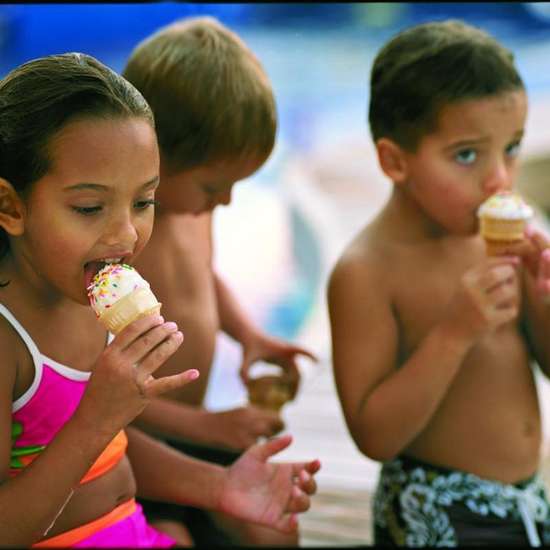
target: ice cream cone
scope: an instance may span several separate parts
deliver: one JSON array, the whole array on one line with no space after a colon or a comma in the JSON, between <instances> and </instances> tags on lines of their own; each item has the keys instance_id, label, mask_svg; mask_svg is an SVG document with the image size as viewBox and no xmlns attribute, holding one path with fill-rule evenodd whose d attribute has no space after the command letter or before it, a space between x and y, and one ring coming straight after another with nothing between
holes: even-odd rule
<instances>
[{"instance_id":1,"label":"ice cream cone","mask_svg":"<svg viewBox=\"0 0 550 550\"><path fill-rule=\"evenodd\" d=\"M485 239L485 248L487 256L497 256L505 254L509 246L519 243L523 239L515 240L499 240Z\"/></svg>"},{"instance_id":2,"label":"ice cream cone","mask_svg":"<svg viewBox=\"0 0 550 550\"><path fill-rule=\"evenodd\" d=\"M510 192L500 192L490 197L481 205L478 211L480 222L480 233L485 241L487 255L493 256L505 253L507 247L522 241L527 224L533 213L532 208L528 205L517 195Z\"/></svg>"},{"instance_id":3,"label":"ice cream cone","mask_svg":"<svg viewBox=\"0 0 550 550\"><path fill-rule=\"evenodd\" d=\"M111 333L117 334L125 328L130 323L142 317L155 313L160 313L161 304L156 299L153 293L147 288L139 288L131 293L123 297L102 313L99 317L99 319Z\"/></svg>"},{"instance_id":4,"label":"ice cream cone","mask_svg":"<svg viewBox=\"0 0 550 550\"><path fill-rule=\"evenodd\" d=\"M249 402L253 405L266 409L279 412L285 403L291 399L291 393L290 389L281 376L267 375L249 380L247 385Z\"/></svg>"},{"instance_id":5,"label":"ice cream cone","mask_svg":"<svg viewBox=\"0 0 550 550\"><path fill-rule=\"evenodd\" d=\"M134 268L125 264L106 264L93 278L87 289L90 303L98 318L111 333L116 334L123 330L127 325L141 317L160 312L161 305L156 298L151 290L148 282L144 280Z\"/></svg>"}]
</instances>

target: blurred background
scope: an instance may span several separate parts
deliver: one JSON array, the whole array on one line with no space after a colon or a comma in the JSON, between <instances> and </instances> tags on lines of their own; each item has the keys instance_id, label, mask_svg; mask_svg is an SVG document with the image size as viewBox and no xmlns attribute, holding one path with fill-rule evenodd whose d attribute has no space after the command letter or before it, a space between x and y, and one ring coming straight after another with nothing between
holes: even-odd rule
<instances>
[{"instance_id":1,"label":"blurred background","mask_svg":"<svg viewBox=\"0 0 550 550\"><path fill-rule=\"evenodd\" d=\"M550 209L550 46L550 3L412 3L204 4L161 2L157 3L91 4L0 4L0 72L1 76L22 62L43 55L73 51L89 53L120 72L133 46L159 27L186 16L212 15L240 34L259 57L271 79L277 99L280 122L277 145L271 158L256 175L236 187L232 206L215 212L216 264L256 320L274 334L301 342L320 356L320 364L301 363L304 379L301 395L284 409L283 416L296 442L281 458L320 458L324 464L319 476L319 491L312 508L302 519L302 546L370 544L369 503L379 465L360 455L347 433L333 383L330 360L330 338L325 298L327 275L345 245L384 203L390 187L378 168L367 128L368 81L371 64L379 47L397 31L423 21L457 18L486 29L514 52L531 101L518 186L539 207L542 219ZM245 392L237 376L240 358L239 347L221 335L206 406L222 410L245 402ZM549 395L546 381L538 384L543 397Z\"/></svg>"}]
</instances>

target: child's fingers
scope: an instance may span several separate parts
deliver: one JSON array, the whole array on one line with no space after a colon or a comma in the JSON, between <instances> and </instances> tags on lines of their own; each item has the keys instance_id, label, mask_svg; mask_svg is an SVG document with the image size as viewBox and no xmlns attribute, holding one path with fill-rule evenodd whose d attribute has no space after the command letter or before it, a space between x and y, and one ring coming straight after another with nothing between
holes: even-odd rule
<instances>
[{"instance_id":1,"label":"child's fingers","mask_svg":"<svg viewBox=\"0 0 550 550\"><path fill-rule=\"evenodd\" d=\"M300 475L302 471L306 471L308 474L312 475L319 471L321 467L320 460L316 459L311 461L305 462L298 462L292 463L292 467L293 475L296 477Z\"/></svg>"},{"instance_id":2,"label":"child's fingers","mask_svg":"<svg viewBox=\"0 0 550 550\"><path fill-rule=\"evenodd\" d=\"M146 393L150 396L157 396L182 387L198 378L200 374L198 370L194 369L189 369L181 373L156 379L152 377L146 382Z\"/></svg>"},{"instance_id":3,"label":"child's fingers","mask_svg":"<svg viewBox=\"0 0 550 550\"><path fill-rule=\"evenodd\" d=\"M290 498L285 511L293 513L299 513L304 512L308 510L311 504L310 497L298 487L294 486L292 489Z\"/></svg>"},{"instance_id":4,"label":"child's fingers","mask_svg":"<svg viewBox=\"0 0 550 550\"><path fill-rule=\"evenodd\" d=\"M253 445L247 452L254 456L260 461L265 462L272 456L289 446L292 440L290 433L282 436L270 439L265 442Z\"/></svg>"},{"instance_id":5,"label":"child's fingers","mask_svg":"<svg viewBox=\"0 0 550 550\"><path fill-rule=\"evenodd\" d=\"M290 534L296 532L298 527L298 519L296 513L289 514L287 513L282 516L275 524L275 529L281 532Z\"/></svg>"},{"instance_id":6,"label":"child's fingers","mask_svg":"<svg viewBox=\"0 0 550 550\"><path fill-rule=\"evenodd\" d=\"M302 355L307 357L314 362L318 364L319 360L317 356L308 350L304 348L296 346L294 346L293 349L293 353L296 354Z\"/></svg>"},{"instance_id":7,"label":"child's fingers","mask_svg":"<svg viewBox=\"0 0 550 550\"><path fill-rule=\"evenodd\" d=\"M485 292L489 292L494 288L506 282L510 282L516 277L516 273L513 267L509 265L497 265L479 275L477 282L480 289Z\"/></svg>"},{"instance_id":8,"label":"child's fingers","mask_svg":"<svg viewBox=\"0 0 550 550\"><path fill-rule=\"evenodd\" d=\"M309 495L313 495L317 490L317 485L316 481L314 477L304 470L301 470L298 477L297 482L298 487L305 493Z\"/></svg>"},{"instance_id":9,"label":"child's fingers","mask_svg":"<svg viewBox=\"0 0 550 550\"><path fill-rule=\"evenodd\" d=\"M522 240L508 244L502 247L502 252L503 256L494 256L494 258L505 257L527 257L531 255L536 252L536 245L528 239L524 239Z\"/></svg>"},{"instance_id":10,"label":"child's fingers","mask_svg":"<svg viewBox=\"0 0 550 550\"><path fill-rule=\"evenodd\" d=\"M148 315L131 323L126 327L115 337L110 345L114 347L117 347L122 350L126 349L129 346L144 333L164 323L164 318L159 315Z\"/></svg>"},{"instance_id":11,"label":"child's fingers","mask_svg":"<svg viewBox=\"0 0 550 550\"><path fill-rule=\"evenodd\" d=\"M148 355L152 353L161 343L177 333L178 328L175 322L167 322L160 325L153 326L151 329L141 334L130 344L126 348L123 352L123 357L132 364L144 362Z\"/></svg>"},{"instance_id":12,"label":"child's fingers","mask_svg":"<svg viewBox=\"0 0 550 550\"><path fill-rule=\"evenodd\" d=\"M509 304L507 305L493 308L490 314L491 319L493 326L500 326L513 320L517 318L519 311L517 304Z\"/></svg>"},{"instance_id":13,"label":"child's fingers","mask_svg":"<svg viewBox=\"0 0 550 550\"><path fill-rule=\"evenodd\" d=\"M525 234L527 238L526 240L531 241L537 248L539 252L541 252L550 246L550 241L546 235L532 226L530 226L526 229Z\"/></svg>"},{"instance_id":14,"label":"child's fingers","mask_svg":"<svg viewBox=\"0 0 550 550\"><path fill-rule=\"evenodd\" d=\"M156 371L179 347L183 341L183 334L179 331L174 332L172 327L167 328L163 325L155 330L153 334L149 338L145 337L142 338L145 342L136 341L132 350L134 352L132 362L135 366L139 377L146 379ZM146 354L139 353L143 350Z\"/></svg>"}]
</instances>

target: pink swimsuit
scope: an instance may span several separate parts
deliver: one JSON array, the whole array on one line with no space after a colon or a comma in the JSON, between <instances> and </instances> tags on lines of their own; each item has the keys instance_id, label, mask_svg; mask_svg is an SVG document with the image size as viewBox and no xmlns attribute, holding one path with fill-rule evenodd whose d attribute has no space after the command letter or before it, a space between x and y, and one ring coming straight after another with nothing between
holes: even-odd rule
<instances>
[{"instance_id":1,"label":"pink swimsuit","mask_svg":"<svg viewBox=\"0 0 550 550\"><path fill-rule=\"evenodd\" d=\"M42 452L73 414L78 406L91 373L77 370L61 364L40 353L32 338L6 307L0 303L0 312L18 333L29 349L35 368L34 380L25 393L12 403L12 442L10 468L10 477L16 476ZM132 498L104 516L84 525L38 543L33 547L104 547L163 548L175 546L175 540L157 531L148 525L139 505ZM86 483L110 470L122 459L126 452L127 438L122 430L110 443L79 483Z\"/></svg>"}]
</instances>

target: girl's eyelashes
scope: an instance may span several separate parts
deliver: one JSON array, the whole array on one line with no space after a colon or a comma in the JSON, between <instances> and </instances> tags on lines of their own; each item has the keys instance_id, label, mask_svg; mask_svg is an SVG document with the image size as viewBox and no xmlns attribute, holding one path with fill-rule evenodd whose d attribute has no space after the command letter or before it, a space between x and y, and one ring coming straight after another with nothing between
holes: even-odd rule
<instances>
[{"instance_id":1,"label":"girl's eyelashes","mask_svg":"<svg viewBox=\"0 0 550 550\"><path fill-rule=\"evenodd\" d=\"M477 152L473 149L466 149L459 151L455 154L454 158L459 164L468 165L472 164L477 158Z\"/></svg>"},{"instance_id":2,"label":"girl's eyelashes","mask_svg":"<svg viewBox=\"0 0 550 550\"><path fill-rule=\"evenodd\" d=\"M80 214L88 216L91 215L98 213L102 208L102 206L72 206L71 208L76 212Z\"/></svg>"},{"instance_id":3,"label":"girl's eyelashes","mask_svg":"<svg viewBox=\"0 0 550 550\"><path fill-rule=\"evenodd\" d=\"M138 209L143 210L147 209L148 207L153 206L158 207L160 202L154 199L147 199L145 200L141 200L136 202L134 206Z\"/></svg>"},{"instance_id":4,"label":"girl's eyelashes","mask_svg":"<svg viewBox=\"0 0 550 550\"><path fill-rule=\"evenodd\" d=\"M86 206L76 206L74 205L70 207L77 213L82 215L89 216L100 213L104 208L102 205ZM154 199L138 200L133 205L135 209L140 210L145 210L152 206L158 206L159 202Z\"/></svg>"}]
</instances>

